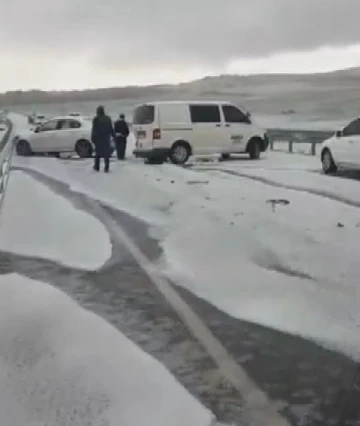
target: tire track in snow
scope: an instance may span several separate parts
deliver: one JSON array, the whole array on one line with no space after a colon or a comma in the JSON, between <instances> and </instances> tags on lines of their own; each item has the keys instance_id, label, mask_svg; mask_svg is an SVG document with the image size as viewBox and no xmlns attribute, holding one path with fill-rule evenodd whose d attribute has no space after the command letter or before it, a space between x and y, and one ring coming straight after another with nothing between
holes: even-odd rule
<instances>
[{"instance_id":1,"label":"tire track in snow","mask_svg":"<svg viewBox=\"0 0 360 426\"><path fill-rule=\"evenodd\" d=\"M274 402L270 400L267 394L261 390L244 369L237 363L229 352L210 330L200 317L180 295L178 291L163 276L153 262L142 251L129 235L99 202L76 192L72 193L82 198L92 214L100 219L106 227L112 237L125 247L158 291L166 300L190 332L196 339L215 363L224 379L238 392L244 402L246 411L251 421L250 425L259 426L290 426L289 421L279 413ZM52 181L58 185L65 185L38 172L30 171L22 167L21 170L30 174L45 182Z\"/></svg>"},{"instance_id":2,"label":"tire track in snow","mask_svg":"<svg viewBox=\"0 0 360 426\"><path fill-rule=\"evenodd\" d=\"M192 167L191 170L202 172L206 171L217 172L239 177L262 183L271 186L294 191L306 193L318 196L342 203L353 207L360 208L360 201L358 202L341 196L325 190L318 190L311 188L307 188L299 186L286 184L275 181L269 178L262 177L258 176L251 176L244 173L239 172L231 170L216 168L210 168L202 167L200 168Z\"/></svg>"},{"instance_id":3,"label":"tire track in snow","mask_svg":"<svg viewBox=\"0 0 360 426\"><path fill-rule=\"evenodd\" d=\"M103 317L146 351L153 355L169 369L185 387L225 423L215 423L211 426L230 424L242 426L259 426L247 421L249 415L241 397L223 378L217 366L209 355L179 319L158 290L140 268L130 253L107 226L107 219L111 218L116 224L120 223L130 231L137 245L141 246L149 259L157 260L162 250L148 237L147 229L145 225L125 214L103 206L95 212L91 204L98 206L98 202L90 199L86 195L72 191L68 185L35 171L24 168L13 168L27 174L46 185L57 194L66 198L76 207L94 216L103 223L110 235L115 246L112 259L96 271L86 271L62 265L56 262L40 258L23 256L0 251L0 273L4 274L14 272L54 285L67 293L81 305Z\"/></svg>"},{"instance_id":4,"label":"tire track in snow","mask_svg":"<svg viewBox=\"0 0 360 426\"><path fill-rule=\"evenodd\" d=\"M258 426L247 422L248 416L242 400L228 382L224 381L214 363L189 332L171 309L167 310L156 288L128 255L127 259L121 258L121 262L109 266L98 273L87 273L76 271L67 272L43 261L40 265L34 264L34 259L16 259L10 262L18 273L52 283L69 294L83 306L99 314L163 363L178 379L186 387L222 419L231 424ZM186 301L233 357L271 398L282 411L293 425L301 426L310 425L322 426L326 424L357 426L359 417L356 406L360 393L357 380L353 384L357 364L346 357L323 348L314 342L230 317L184 289L173 285L182 298ZM156 260L158 253L151 248L153 244L147 235L147 229L144 224L136 225L136 220L118 211L103 207L115 222L126 229L131 238L150 260ZM38 178L56 192L72 200L87 198L82 194L75 194L66 184L38 174ZM7 263L11 255L0 255L0 266L3 271L9 271ZM88 213L98 216L84 200L84 208L89 208ZM279 265L275 258L272 265ZM338 422L340 412L343 421Z\"/></svg>"}]
</instances>

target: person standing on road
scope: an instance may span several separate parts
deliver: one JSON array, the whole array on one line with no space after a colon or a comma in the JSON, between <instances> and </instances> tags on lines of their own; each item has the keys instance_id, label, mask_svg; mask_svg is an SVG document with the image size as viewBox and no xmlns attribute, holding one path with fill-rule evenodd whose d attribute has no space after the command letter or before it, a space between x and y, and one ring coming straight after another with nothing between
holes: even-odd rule
<instances>
[{"instance_id":1,"label":"person standing on road","mask_svg":"<svg viewBox=\"0 0 360 426\"><path fill-rule=\"evenodd\" d=\"M114 126L115 132L115 140L116 146L117 156L119 160L124 160L125 158L126 148L127 142L127 138L129 135L129 129L128 125L125 120L125 116L124 114L120 114L119 119L115 122Z\"/></svg>"},{"instance_id":2,"label":"person standing on road","mask_svg":"<svg viewBox=\"0 0 360 426\"><path fill-rule=\"evenodd\" d=\"M105 163L104 170L106 173L110 171L109 170L111 151L111 137L115 137L115 135L112 123L111 118L105 114L104 106L99 106L96 112L96 116L93 120L92 126L91 139L95 146L95 153L94 170L99 172L100 166L100 159L103 158Z\"/></svg>"}]
</instances>

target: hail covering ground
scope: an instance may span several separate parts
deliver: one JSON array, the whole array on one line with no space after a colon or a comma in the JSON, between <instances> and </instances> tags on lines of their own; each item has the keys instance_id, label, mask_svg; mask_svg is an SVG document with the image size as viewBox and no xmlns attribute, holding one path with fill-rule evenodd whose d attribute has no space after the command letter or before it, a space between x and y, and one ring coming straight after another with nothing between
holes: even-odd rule
<instances>
[{"instance_id":1,"label":"hail covering ground","mask_svg":"<svg viewBox=\"0 0 360 426\"><path fill-rule=\"evenodd\" d=\"M112 163L112 174L95 174L91 168L91 160L59 160L48 158L14 158L13 166L35 171L69 185L70 189L145 221L149 226L149 237L157 239L164 251L156 266L173 281L232 316L313 340L328 348L343 352L357 361L360 357L360 346L358 335L360 304L358 296L360 218L358 182L324 176L319 173L319 159L278 153L267 153L262 160L207 164L202 166L194 163L191 168L179 168L167 164L153 167L131 160L124 164ZM34 321L41 322L41 303L48 295L70 306L69 312L87 318L83 325L89 321L89 330L96 329L95 322L101 320L85 312L56 290L28 283L18 276L7 277L13 285L3 282L4 300L19 301L19 308L24 301L18 294L25 284L28 291L44 291L39 307L33 302L34 311L23 314L34 315ZM71 260L61 257L66 249L66 237L49 233L50 242L46 239L32 249L35 256L49 256L60 262L90 263L89 258L99 265L109 257L109 239L94 220L89 238L101 238L107 253L101 260L99 252L88 253L85 260L80 257ZM33 226L33 239L45 221L38 221L42 205L61 203L47 189L19 172L15 172L6 204L13 208L10 191L20 197L23 184L38 202L34 215L30 214L28 226ZM163 371L156 372L168 389L169 405L180 397L193 417L199 416L198 424L209 425L212 416L192 398ZM105 401L114 400L120 391L109 378L117 374L112 359L109 355L109 375L102 382ZM24 241L16 233L16 217L20 220L24 216L5 217L9 221L8 242L14 236L13 252L24 253ZM140 366L145 358L151 372L156 363L136 349L118 332L119 353L113 354L117 359L128 356L120 350L122 346L139 353ZM53 210L69 221L67 227L79 226L79 212L73 207L63 205ZM86 346L87 353L94 353L95 360L106 355L96 351L93 342L103 338L102 331ZM20 326L4 332L5 339L11 339L18 333L24 333ZM111 341L115 339L116 332L104 324L100 328ZM66 325L60 314L52 321L64 331ZM128 373L137 379L136 364L129 364ZM146 424L162 424L149 408L152 422L147 420ZM269 200L286 199L287 205L274 205ZM111 403L106 415L115 415ZM70 347L65 356L78 353ZM59 331L49 329L50 335L57 335ZM20 307L16 312L23 318ZM94 380L101 380L94 372ZM64 365L71 369L79 366ZM26 254L32 250L28 244ZM91 249L88 242L85 252Z\"/></svg>"},{"instance_id":2,"label":"hail covering ground","mask_svg":"<svg viewBox=\"0 0 360 426\"><path fill-rule=\"evenodd\" d=\"M210 426L215 424L213 414L204 407L158 362L104 320L81 307L68 296L50 285L15 274L0 275L0 309L1 313L0 342L1 387L0 392L0 423L12 426L21 424L84 425L139 425ZM68 201L52 192L44 185L20 171L14 171L10 182L11 188L7 196L2 218L0 249L22 255L48 259L81 269L98 269L111 256L110 238L102 224L92 217L77 209Z\"/></svg>"},{"instance_id":3,"label":"hail covering ground","mask_svg":"<svg viewBox=\"0 0 360 426\"><path fill-rule=\"evenodd\" d=\"M119 208L149 223L151 237L158 239L165 252L158 264L170 278L232 316L316 340L327 347L342 350L357 359L360 355L360 346L357 338L360 306L356 297L359 269L357 256L360 236L360 212L358 208L320 195L311 194L308 190L324 191L331 196L347 196L354 202L360 202L360 197L354 189L358 183L324 176L310 171L315 164L312 158L270 154L260 163L245 161L246 165L228 166L232 173L237 167L242 176L231 175L220 171L218 166L199 174L203 167L192 170L167 165L148 167L138 162L114 164L111 175L97 175L91 172L91 161L78 162L58 161L51 159L16 159L15 164L38 171L68 184L75 191L81 192L115 208ZM293 185L301 190L285 189L252 179L265 176L276 184ZM272 199L286 199L290 204L275 209L267 202ZM339 229L338 222L346 225ZM278 167L285 162L282 170ZM220 166L227 172L228 167Z\"/></svg>"},{"instance_id":4,"label":"hail covering ground","mask_svg":"<svg viewBox=\"0 0 360 426\"><path fill-rule=\"evenodd\" d=\"M27 176L20 172L13 171L9 182L11 189L7 195L1 217L0 232L0 249L6 251L28 256L41 257L57 261L63 264L84 269L96 270L104 264L111 256L111 244L109 235L103 225L96 219L90 215L74 208L69 201L55 194L44 185Z\"/></svg>"}]
</instances>

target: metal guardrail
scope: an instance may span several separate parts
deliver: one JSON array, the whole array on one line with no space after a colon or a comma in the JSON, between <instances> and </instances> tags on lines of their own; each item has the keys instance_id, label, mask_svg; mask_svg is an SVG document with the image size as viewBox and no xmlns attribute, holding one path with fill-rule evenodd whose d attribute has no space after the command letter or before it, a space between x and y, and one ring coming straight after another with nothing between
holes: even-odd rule
<instances>
[{"instance_id":1,"label":"metal guardrail","mask_svg":"<svg viewBox=\"0 0 360 426\"><path fill-rule=\"evenodd\" d=\"M7 187L10 172L13 149L14 144L13 143L12 132L13 134L13 125L11 121L7 118L7 113L3 111L0 115L0 125L3 125L7 128L3 136L0 135L0 210L2 205Z\"/></svg>"},{"instance_id":2,"label":"metal guardrail","mask_svg":"<svg viewBox=\"0 0 360 426\"><path fill-rule=\"evenodd\" d=\"M268 129L267 134L269 138L270 144L270 149L273 150L276 142L288 142L288 152L293 153L294 144L302 144L306 143L311 144L311 154L316 156L316 145L322 143L326 139L330 137L334 134L334 131L327 131L305 130L296 130L274 129Z\"/></svg>"}]
</instances>

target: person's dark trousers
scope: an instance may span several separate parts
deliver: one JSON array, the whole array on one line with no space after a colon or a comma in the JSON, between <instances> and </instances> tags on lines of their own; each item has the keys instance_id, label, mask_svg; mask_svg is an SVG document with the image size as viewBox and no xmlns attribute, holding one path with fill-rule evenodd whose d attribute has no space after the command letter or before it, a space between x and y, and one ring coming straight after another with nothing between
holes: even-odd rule
<instances>
[{"instance_id":1,"label":"person's dark trousers","mask_svg":"<svg viewBox=\"0 0 360 426\"><path fill-rule=\"evenodd\" d=\"M96 155L95 154L94 161L94 169L95 171L99 171L100 165L100 156Z\"/></svg>"},{"instance_id":2,"label":"person's dark trousers","mask_svg":"<svg viewBox=\"0 0 360 426\"><path fill-rule=\"evenodd\" d=\"M127 138L123 137L117 136L115 141L116 143L117 158L122 161L125 157L126 149Z\"/></svg>"},{"instance_id":3,"label":"person's dark trousers","mask_svg":"<svg viewBox=\"0 0 360 426\"><path fill-rule=\"evenodd\" d=\"M95 171L99 171L100 169L100 156L96 155L95 157L94 164L94 169ZM109 172L110 158L108 157L104 157L104 170L105 172Z\"/></svg>"},{"instance_id":4,"label":"person's dark trousers","mask_svg":"<svg viewBox=\"0 0 360 426\"><path fill-rule=\"evenodd\" d=\"M104 161L105 167L104 165L104 170L107 174L109 172L110 158L108 157L104 157Z\"/></svg>"}]
</instances>

